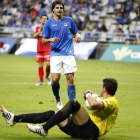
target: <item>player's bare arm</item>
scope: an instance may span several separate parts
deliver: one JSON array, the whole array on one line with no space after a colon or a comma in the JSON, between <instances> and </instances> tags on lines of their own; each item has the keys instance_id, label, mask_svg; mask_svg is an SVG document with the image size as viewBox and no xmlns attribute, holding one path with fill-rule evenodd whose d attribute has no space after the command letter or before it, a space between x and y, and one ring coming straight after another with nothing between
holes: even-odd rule
<instances>
[{"instance_id":1,"label":"player's bare arm","mask_svg":"<svg viewBox=\"0 0 140 140\"><path fill-rule=\"evenodd\" d=\"M97 110L95 109L100 110L104 109L104 105L103 102L99 101L98 101L94 98L92 98L91 94L94 94L95 92L89 90L85 90L87 91L84 91L83 95L84 93L84 99L87 99L90 105L93 109L94 111L94 109Z\"/></svg>"},{"instance_id":2,"label":"player's bare arm","mask_svg":"<svg viewBox=\"0 0 140 140\"><path fill-rule=\"evenodd\" d=\"M77 34L74 34L74 36L76 43L79 43L81 40L81 35L79 33L75 33Z\"/></svg>"},{"instance_id":3,"label":"player's bare arm","mask_svg":"<svg viewBox=\"0 0 140 140\"><path fill-rule=\"evenodd\" d=\"M60 39L56 37L52 38L44 38L43 36L42 43L43 44L47 44L51 42L55 42L55 43L59 41Z\"/></svg>"},{"instance_id":4,"label":"player's bare arm","mask_svg":"<svg viewBox=\"0 0 140 140\"><path fill-rule=\"evenodd\" d=\"M94 110L95 109L96 110L100 110L104 109L104 105L102 101L97 101L94 97L93 99L91 95L90 94L87 98L88 101L90 105L93 109Z\"/></svg>"}]
</instances>

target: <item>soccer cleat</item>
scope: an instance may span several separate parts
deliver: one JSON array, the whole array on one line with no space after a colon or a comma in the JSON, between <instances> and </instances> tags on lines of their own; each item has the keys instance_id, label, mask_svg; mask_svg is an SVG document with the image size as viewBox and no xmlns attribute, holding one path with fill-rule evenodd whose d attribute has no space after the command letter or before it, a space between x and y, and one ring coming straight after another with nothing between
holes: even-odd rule
<instances>
[{"instance_id":1,"label":"soccer cleat","mask_svg":"<svg viewBox=\"0 0 140 140\"><path fill-rule=\"evenodd\" d=\"M35 84L37 86L44 85L44 83L39 81L39 82Z\"/></svg>"},{"instance_id":2,"label":"soccer cleat","mask_svg":"<svg viewBox=\"0 0 140 140\"><path fill-rule=\"evenodd\" d=\"M26 126L31 132L39 134L44 137L48 134L48 133L49 132L44 130L42 125L40 124L34 125L26 124Z\"/></svg>"},{"instance_id":3,"label":"soccer cleat","mask_svg":"<svg viewBox=\"0 0 140 140\"><path fill-rule=\"evenodd\" d=\"M9 125L7 126L11 126L15 125L14 118L14 114L6 110L2 104L1 107L1 111L2 115L5 119L7 124Z\"/></svg>"},{"instance_id":4,"label":"soccer cleat","mask_svg":"<svg viewBox=\"0 0 140 140\"><path fill-rule=\"evenodd\" d=\"M51 84L50 78L46 78L46 79L48 83L48 85L52 85Z\"/></svg>"},{"instance_id":5,"label":"soccer cleat","mask_svg":"<svg viewBox=\"0 0 140 140\"><path fill-rule=\"evenodd\" d=\"M58 100L56 108L57 107L60 111L63 107L63 105L61 101L59 101Z\"/></svg>"}]
</instances>

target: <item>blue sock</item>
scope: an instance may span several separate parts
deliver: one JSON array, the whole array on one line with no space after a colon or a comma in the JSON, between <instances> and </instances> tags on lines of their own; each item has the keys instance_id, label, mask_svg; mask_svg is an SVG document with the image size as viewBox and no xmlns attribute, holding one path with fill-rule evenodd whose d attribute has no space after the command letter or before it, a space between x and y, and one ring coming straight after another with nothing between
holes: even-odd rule
<instances>
[{"instance_id":1,"label":"blue sock","mask_svg":"<svg viewBox=\"0 0 140 140\"><path fill-rule=\"evenodd\" d=\"M74 85L69 86L68 84L68 91L69 101L76 98L76 89L75 85Z\"/></svg>"},{"instance_id":2,"label":"blue sock","mask_svg":"<svg viewBox=\"0 0 140 140\"><path fill-rule=\"evenodd\" d=\"M56 103L58 101L60 101L59 91L60 87L60 84L59 83L56 85L51 84L53 93L56 99Z\"/></svg>"}]
</instances>

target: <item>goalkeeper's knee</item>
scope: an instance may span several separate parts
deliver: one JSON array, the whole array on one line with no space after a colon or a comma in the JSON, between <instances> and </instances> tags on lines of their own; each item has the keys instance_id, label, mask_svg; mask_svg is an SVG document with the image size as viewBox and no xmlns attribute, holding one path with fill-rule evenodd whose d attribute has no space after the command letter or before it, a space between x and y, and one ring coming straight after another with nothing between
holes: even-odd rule
<instances>
[{"instance_id":1,"label":"goalkeeper's knee","mask_svg":"<svg viewBox=\"0 0 140 140\"><path fill-rule=\"evenodd\" d=\"M80 110L81 106L81 105L77 100L73 99L74 100L69 101L72 111L72 113L74 113Z\"/></svg>"}]
</instances>

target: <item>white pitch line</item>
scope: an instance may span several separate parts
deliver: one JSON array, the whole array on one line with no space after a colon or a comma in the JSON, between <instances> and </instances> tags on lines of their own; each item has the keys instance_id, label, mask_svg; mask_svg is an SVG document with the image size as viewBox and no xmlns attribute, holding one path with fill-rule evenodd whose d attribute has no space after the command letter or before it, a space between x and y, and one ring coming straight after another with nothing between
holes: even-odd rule
<instances>
[{"instance_id":1,"label":"white pitch line","mask_svg":"<svg viewBox=\"0 0 140 140\"><path fill-rule=\"evenodd\" d=\"M25 75L11 74L0 74L0 77L16 77L14 76L19 77L31 77L35 78L38 76L32 75ZM84 79L91 79L98 78L99 79L103 77L104 76L75 76L75 78ZM139 78L138 77L137 75L134 75L130 76L132 80L133 78L134 80L133 81L137 82L139 81L135 81L135 78ZM126 75L122 75L121 77L122 77ZM63 74L62 76L64 76Z\"/></svg>"},{"instance_id":2,"label":"white pitch line","mask_svg":"<svg viewBox=\"0 0 140 140\"><path fill-rule=\"evenodd\" d=\"M118 71L106 69L102 70L99 69L98 72L103 73L113 73L126 74L133 74L133 71L124 71L120 70L122 71L116 70ZM97 71L96 69L92 69L94 70L87 72L89 73L93 73ZM78 73L80 74L84 74L85 72L79 70ZM11 70L7 70L5 71L3 72L9 73L11 73ZM140 73L139 72L135 72L136 75L140 75ZM14 71L14 72L18 72L17 73L21 71L15 70ZM3 71L4 70L0 70L0 73L2 73ZM29 70L26 72L31 72Z\"/></svg>"},{"instance_id":3,"label":"white pitch line","mask_svg":"<svg viewBox=\"0 0 140 140\"><path fill-rule=\"evenodd\" d=\"M0 85L35 85L35 83L0 83ZM87 84L102 84L102 82L75 82L75 85L84 84L82 85ZM129 83L123 82L119 82L119 85L131 85L129 86L134 85L140 85L140 83L131 83L127 82ZM67 84L66 82L60 82L60 84L64 85L68 85ZM46 82L45 84L47 84Z\"/></svg>"},{"instance_id":4,"label":"white pitch line","mask_svg":"<svg viewBox=\"0 0 140 140\"><path fill-rule=\"evenodd\" d=\"M14 76L19 77L38 77L34 75L24 75L12 74L0 74L0 76L5 77L16 77Z\"/></svg>"}]
</instances>

